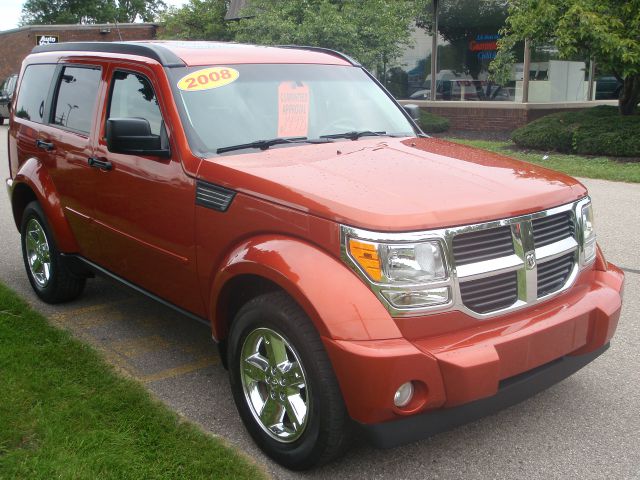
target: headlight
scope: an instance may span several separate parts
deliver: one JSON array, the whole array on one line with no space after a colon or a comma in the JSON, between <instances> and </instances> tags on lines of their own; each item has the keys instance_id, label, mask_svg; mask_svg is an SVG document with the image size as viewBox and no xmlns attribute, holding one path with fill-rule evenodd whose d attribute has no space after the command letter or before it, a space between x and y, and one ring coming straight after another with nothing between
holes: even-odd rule
<instances>
[{"instance_id":1,"label":"headlight","mask_svg":"<svg viewBox=\"0 0 640 480\"><path fill-rule=\"evenodd\" d=\"M439 242L422 243L402 245L380 245L382 269L385 277L391 282L420 283L445 279L446 277L442 251Z\"/></svg>"},{"instance_id":2,"label":"headlight","mask_svg":"<svg viewBox=\"0 0 640 480\"><path fill-rule=\"evenodd\" d=\"M451 297L450 287L434 284L447 281L448 275L441 242L437 240L414 243L396 244L366 241L354 238L348 238L348 249L350 257L366 276L379 287L379 291L387 301L397 308L416 308L447 304Z\"/></svg>"},{"instance_id":3,"label":"headlight","mask_svg":"<svg viewBox=\"0 0 640 480\"><path fill-rule=\"evenodd\" d=\"M589 263L595 258L596 252L596 236L594 228L594 219L592 205L590 202L582 206L581 213L582 243L583 247L583 263Z\"/></svg>"}]
</instances>

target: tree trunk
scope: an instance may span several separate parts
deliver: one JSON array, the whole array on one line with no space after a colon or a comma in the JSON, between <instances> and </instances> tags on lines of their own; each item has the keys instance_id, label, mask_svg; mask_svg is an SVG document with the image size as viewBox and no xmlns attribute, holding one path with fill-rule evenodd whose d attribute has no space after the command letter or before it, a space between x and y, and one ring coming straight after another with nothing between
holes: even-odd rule
<instances>
[{"instance_id":1,"label":"tree trunk","mask_svg":"<svg viewBox=\"0 0 640 480\"><path fill-rule=\"evenodd\" d=\"M621 115L632 115L636 113L638 104L640 101L640 74L630 75L624 78L623 86L619 100L619 108Z\"/></svg>"}]
</instances>

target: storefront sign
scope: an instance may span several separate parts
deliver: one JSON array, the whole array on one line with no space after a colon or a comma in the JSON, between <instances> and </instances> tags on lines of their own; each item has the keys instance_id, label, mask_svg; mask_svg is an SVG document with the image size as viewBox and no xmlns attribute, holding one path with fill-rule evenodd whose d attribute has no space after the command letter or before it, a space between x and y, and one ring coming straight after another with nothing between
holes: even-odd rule
<instances>
[{"instance_id":1,"label":"storefront sign","mask_svg":"<svg viewBox=\"0 0 640 480\"><path fill-rule=\"evenodd\" d=\"M56 35L37 35L36 38L36 43L37 45L41 45L54 44L59 42L59 37Z\"/></svg>"},{"instance_id":2,"label":"storefront sign","mask_svg":"<svg viewBox=\"0 0 640 480\"><path fill-rule=\"evenodd\" d=\"M497 51L497 42L499 38L499 34L478 34L475 39L469 42L469 50L473 52L477 52L477 55L480 60L492 59L496 57Z\"/></svg>"}]
</instances>

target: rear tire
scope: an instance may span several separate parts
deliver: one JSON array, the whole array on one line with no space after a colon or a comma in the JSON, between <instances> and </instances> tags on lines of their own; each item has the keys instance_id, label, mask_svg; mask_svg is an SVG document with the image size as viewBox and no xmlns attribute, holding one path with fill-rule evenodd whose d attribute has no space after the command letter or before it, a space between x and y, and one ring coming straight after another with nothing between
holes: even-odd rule
<instances>
[{"instance_id":1,"label":"rear tire","mask_svg":"<svg viewBox=\"0 0 640 480\"><path fill-rule=\"evenodd\" d=\"M60 303L75 299L82 293L87 279L74 274L65 265L57 248L46 218L39 204L34 201L27 205L22 216L21 231L21 241L24 264L31 285L38 297L48 303Z\"/></svg>"},{"instance_id":2,"label":"rear tire","mask_svg":"<svg viewBox=\"0 0 640 480\"><path fill-rule=\"evenodd\" d=\"M345 451L350 435L350 420L332 367L319 335L311 321L297 304L283 292L273 292L258 296L245 304L238 312L231 327L228 348L228 361L232 391L236 405L245 426L256 443L266 454L285 467L296 470L304 470L330 461Z\"/></svg>"}]
</instances>

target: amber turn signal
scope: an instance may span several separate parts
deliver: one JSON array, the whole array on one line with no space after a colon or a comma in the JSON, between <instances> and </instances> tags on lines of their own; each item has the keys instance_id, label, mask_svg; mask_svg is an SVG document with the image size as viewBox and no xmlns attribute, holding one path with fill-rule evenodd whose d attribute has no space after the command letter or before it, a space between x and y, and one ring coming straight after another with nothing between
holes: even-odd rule
<instances>
[{"instance_id":1,"label":"amber turn signal","mask_svg":"<svg viewBox=\"0 0 640 480\"><path fill-rule=\"evenodd\" d=\"M377 247L375 244L361 241L353 239L349 239L349 250L352 257L373 281L380 281L382 277L381 267Z\"/></svg>"}]
</instances>

